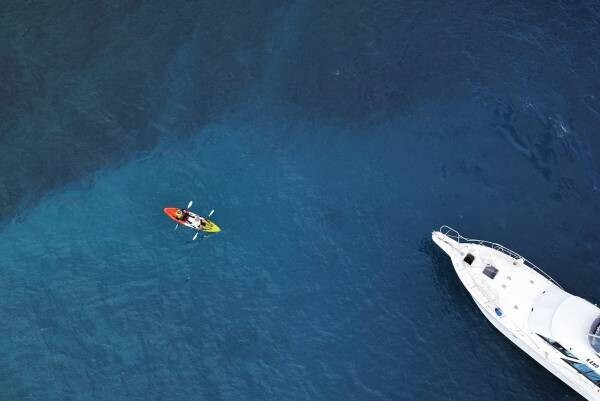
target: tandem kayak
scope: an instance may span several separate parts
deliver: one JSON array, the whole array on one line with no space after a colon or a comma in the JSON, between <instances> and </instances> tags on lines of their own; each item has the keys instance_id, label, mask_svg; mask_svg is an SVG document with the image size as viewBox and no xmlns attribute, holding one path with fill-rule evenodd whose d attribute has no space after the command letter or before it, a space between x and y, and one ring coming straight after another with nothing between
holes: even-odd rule
<instances>
[{"instance_id":1,"label":"tandem kayak","mask_svg":"<svg viewBox=\"0 0 600 401\"><path fill-rule=\"evenodd\" d=\"M164 209L165 214L177 223L190 228L207 233L217 233L221 231L220 227L212 221L204 217L185 209L168 207Z\"/></svg>"}]
</instances>

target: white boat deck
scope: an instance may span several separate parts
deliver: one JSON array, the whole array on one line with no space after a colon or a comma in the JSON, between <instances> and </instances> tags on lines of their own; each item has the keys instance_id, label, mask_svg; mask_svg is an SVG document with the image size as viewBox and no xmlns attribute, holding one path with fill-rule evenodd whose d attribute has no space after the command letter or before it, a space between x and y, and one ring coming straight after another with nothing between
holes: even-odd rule
<instances>
[{"instance_id":1,"label":"white boat deck","mask_svg":"<svg viewBox=\"0 0 600 401\"><path fill-rule=\"evenodd\" d=\"M595 401L600 401L600 357L591 346L589 334L600 317L600 308L581 298L567 293L551 278L535 265L513 251L495 243L465 238L449 227L445 226L432 233L432 240L449 255L458 276L481 311L494 326L525 352L587 399ZM579 366L577 370L571 364Z\"/></svg>"},{"instance_id":2,"label":"white boat deck","mask_svg":"<svg viewBox=\"0 0 600 401\"><path fill-rule=\"evenodd\" d=\"M466 263L462 263L463 268L456 269L469 276L475 286L484 287L481 295L501 309L503 314L523 329L527 327L528 318L535 301L544 291L553 285L550 281L525 265L522 260L516 261L511 257L500 252L482 245L470 244L464 248L465 254L470 253L476 257L471 266ZM494 266L498 271L493 280L481 273L486 266Z\"/></svg>"}]
</instances>

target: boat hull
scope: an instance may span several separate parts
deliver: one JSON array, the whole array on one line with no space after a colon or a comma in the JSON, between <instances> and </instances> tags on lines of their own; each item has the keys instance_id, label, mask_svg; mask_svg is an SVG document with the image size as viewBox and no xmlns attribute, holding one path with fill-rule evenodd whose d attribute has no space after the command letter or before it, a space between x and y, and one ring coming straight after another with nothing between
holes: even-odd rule
<instances>
[{"instance_id":1,"label":"boat hull","mask_svg":"<svg viewBox=\"0 0 600 401\"><path fill-rule=\"evenodd\" d=\"M571 388L589 401L600 401L600 393L591 393L586 388L582 388L577 381L575 381L557 369L555 365L548 360L549 356L548 353L541 350L536 350L521 338L509 330L499 320L499 318L492 314L483 306L473 298L472 298L475 304L482 313L493 326L518 347L554 375L561 380Z\"/></svg>"},{"instance_id":2,"label":"boat hull","mask_svg":"<svg viewBox=\"0 0 600 401\"><path fill-rule=\"evenodd\" d=\"M470 252L481 252L480 243L463 244L440 232L434 232L431 239L450 257L454 271L478 308L492 325L519 348L575 391L589 401L600 401L600 389L587 381L582 381L582 376L561 360L563 356L525 326L518 325L511 317L518 311L512 309L512 305L510 310L501 311L497 299L485 295L486 285L480 281L475 280L473 269L465 263L464 259L466 254ZM534 281L543 282L546 278L533 269L519 263L519 269L529 269ZM553 280L547 280L545 285L552 286L556 285ZM481 275L482 266L475 269L477 275ZM498 259L503 255L498 254ZM487 252L497 252L494 250Z\"/></svg>"}]
</instances>

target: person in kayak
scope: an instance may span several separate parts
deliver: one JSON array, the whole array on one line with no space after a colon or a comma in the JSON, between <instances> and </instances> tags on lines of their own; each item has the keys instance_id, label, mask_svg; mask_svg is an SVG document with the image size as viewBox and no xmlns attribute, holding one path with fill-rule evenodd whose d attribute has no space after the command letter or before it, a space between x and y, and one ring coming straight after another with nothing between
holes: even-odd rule
<instances>
[{"instance_id":1,"label":"person in kayak","mask_svg":"<svg viewBox=\"0 0 600 401\"><path fill-rule=\"evenodd\" d=\"M183 209L178 209L175 213L175 218L183 222L187 222L201 229L205 228L208 224L208 221L204 218L200 216L195 217L191 216L187 210Z\"/></svg>"},{"instance_id":2,"label":"person in kayak","mask_svg":"<svg viewBox=\"0 0 600 401\"><path fill-rule=\"evenodd\" d=\"M184 209L178 209L175 214L175 217L179 220L185 220L188 216L189 215L187 211Z\"/></svg>"}]
</instances>

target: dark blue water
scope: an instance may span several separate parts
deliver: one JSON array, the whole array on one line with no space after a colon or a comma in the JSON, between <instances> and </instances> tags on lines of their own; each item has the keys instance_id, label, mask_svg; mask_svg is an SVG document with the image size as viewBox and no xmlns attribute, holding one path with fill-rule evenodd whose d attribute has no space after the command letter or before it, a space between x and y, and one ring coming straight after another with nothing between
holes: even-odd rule
<instances>
[{"instance_id":1,"label":"dark blue water","mask_svg":"<svg viewBox=\"0 0 600 401\"><path fill-rule=\"evenodd\" d=\"M596 2L488 2L308 1L302 2L229 0L220 2L4 2L0 9L0 272L0 400L577 400L581 398L502 337L482 317L454 275L449 260L431 244L430 231L448 223L466 235L500 242L531 258L570 291L594 301L600 298L598 235L600 182L600 8ZM224 232L203 241L191 242L192 231L174 230L161 208L192 200L197 213L216 209L214 218Z\"/></svg>"}]
</instances>

